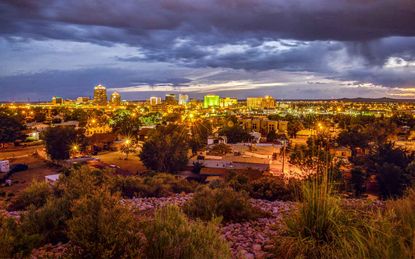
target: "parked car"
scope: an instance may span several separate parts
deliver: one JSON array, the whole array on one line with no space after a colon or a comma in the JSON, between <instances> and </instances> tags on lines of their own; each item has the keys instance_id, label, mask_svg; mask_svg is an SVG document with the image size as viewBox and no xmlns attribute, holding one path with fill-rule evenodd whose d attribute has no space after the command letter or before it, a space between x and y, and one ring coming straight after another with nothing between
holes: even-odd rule
<instances>
[{"instance_id":1,"label":"parked car","mask_svg":"<svg viewBox=\"0 0 415 259\"><path fill-rule=\"evenodd\" d=\"M15 164L11 165L10 169L10 173L16 173L14 172L24 171L28 169L28 165L24 164Z\"/></svg>"}]
</instances>

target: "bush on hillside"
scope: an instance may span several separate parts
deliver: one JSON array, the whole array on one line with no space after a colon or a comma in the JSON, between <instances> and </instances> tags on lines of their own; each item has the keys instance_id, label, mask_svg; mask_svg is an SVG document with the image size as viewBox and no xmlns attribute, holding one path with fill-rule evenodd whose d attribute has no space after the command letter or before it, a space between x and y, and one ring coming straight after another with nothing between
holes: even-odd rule
<instances>
[{"instance_id":1,"label":"bush on hillside","mask_svg":"<svg viewBox=\"0 0 415 259\"><path fill-rule=\"evenodd\" d=\"M231 258L229 246L221 236L218 231L217 223L213 222L203 223L200 221L189 221L177 206L167 206L156 211L154 220L148 222L144 222L143 226L144 232L147 242L144 252L144 258L174 259L179 258L199 258L203 259L218 258Z\"/></svg>"},{"instance_id":2,"label":"bush on hillside","mask_svg":"<svg viewBox=\"0 0 415 259\"><path fill-rule=\"evenodd\" d=\"M119 177L115 178L113 184L112 189L121 193L123 197L129 198L136 197L163 197L168 196L175 193L186 193L193 192L197 185L197 184L178 177L170 174L157 174L153 176L139 177L134 176L126 177Z\"/></svg>"},{"instance_id":3,"label":"bush on hillside","mask_svg":"<svg viewBox=\"0 0 415 259\"><path fill-rule=\"evenodd\" d=\"M15 201L11 205L9 209L14 211L19 210L23 210L27 209L31 204L37 208L43 206L46 202L47 198L52 195L52 189L48 183L44 181L45 182L40 182L34 181L30 186L25 189L17 196Z\"/></svg>"},{"instance_id":4,"label":"bush on hillside","mask_svg":"<svg viewBox=\"0 0 415 259\"><path fill-rule=\"evenodd\" d=\"M23 258L29 255L30 251L39 244L39 236L32 236L25 233L15 219L1 215L0 216L0 252L1 258Z\"/></svg>"},{"instance_id":5,"label":"bush on hillside","mask_svg":"<svg viewBox=\"0 0 415 259\"><path fill-rule=\"evenodd\" d=\"M76 201L71 210L73 214L72 218L68 220L68 236L73 245L80 248L81 258L136 258L140 253L140 238L137 221L132 213L125 207L119 203L119 197L113 196L105 189L101 189L93 192L91 196L85 196Z\"/></svg>"},{"instance_id":6,"label":"bush on hillside","mask_svg":"<svg viewBox=\"0 0 415 259\"><path fill-rule=\"evenodd\" d=\"M260 217L266 216L266 214L258 209L253 207L250 202L249 197L245 192L237 192L230 188L229 187L225 188L211 189L207 187L204 187L195 192L193 198L184 205L184 212L191 217L195 218L199 218L203 220L210 220L216 217L222 217L223 221L227 222L232 221L236 221L236 222L254 219Z\"/></svg>"},{"instance_id":7,"label":"bush on hillside","mask_svg":"<svg viewBox=\"0 0 415 259\"><path fill-rule=\"evenodd\" d=\"M297 193L297 189L299 189L298 184L292 181L289 183L285 183L282 178L272 177L262 177L256 180L255 180L250 183L250 196L257 199L264 199L272 201L277 200L287 201L290 200L294 200L298 197Z\"/></svg>"}]
</instances>

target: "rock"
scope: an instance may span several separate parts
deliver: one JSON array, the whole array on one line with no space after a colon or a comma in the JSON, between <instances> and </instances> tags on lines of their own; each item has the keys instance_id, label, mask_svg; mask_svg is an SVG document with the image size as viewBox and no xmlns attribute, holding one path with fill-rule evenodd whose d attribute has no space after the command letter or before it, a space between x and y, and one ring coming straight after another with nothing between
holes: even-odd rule
<instances>
[{"instance_id":1,"label":"rock","mask_svg":"<svg viewBox=\"0 0 415 259\"><path fill-rule=\"evenodd\" d=\"M256 251L260 251L262 249L261 245L257 244L254 244L252 247L253 250Z\"/></svg>"}]
</instances>

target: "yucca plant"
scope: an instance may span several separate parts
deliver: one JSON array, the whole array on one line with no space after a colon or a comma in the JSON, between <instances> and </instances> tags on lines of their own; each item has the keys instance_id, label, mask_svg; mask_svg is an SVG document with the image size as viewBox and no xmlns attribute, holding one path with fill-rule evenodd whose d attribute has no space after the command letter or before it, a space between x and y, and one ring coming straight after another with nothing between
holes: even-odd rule
<instances>
[{"instance_id":1,"label":"yucca plant","mask_svg":"<svg viewBox=\"0 0 415 259\"><path fill-rule=\"evenodd\" d=\"M353 222L356 217L353 213L346 212L340 205L340 198L335 194L328 170L328 162L324 168L319 168L323 173L315 176L310 180L304 183L302 187L302 203L298 211L288 217L285 218L285 224L286 230L284 234L275 239L276 247L276 253L280 256L286 258L300 257L313 258L348 258L363 257L367 254L362 233Z\"/></svg>"}]
</instances>

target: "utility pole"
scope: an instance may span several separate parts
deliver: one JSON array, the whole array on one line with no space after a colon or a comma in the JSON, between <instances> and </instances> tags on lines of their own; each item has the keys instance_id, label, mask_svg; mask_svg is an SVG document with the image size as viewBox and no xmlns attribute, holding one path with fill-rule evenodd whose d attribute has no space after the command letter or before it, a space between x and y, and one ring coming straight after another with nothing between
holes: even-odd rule
<instances>
[{"instance_id":1,"label":"utility pole","mask_svg":"<svg viewBox=\"0 0 415 259\"><path fill-rule=\"evenodd\" d=\"M284 140L283 150L282 165L282 172L284 175L285 163L285 145L286 145Z\"/></svg>"}]
</instances>

